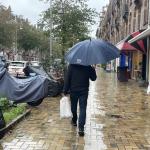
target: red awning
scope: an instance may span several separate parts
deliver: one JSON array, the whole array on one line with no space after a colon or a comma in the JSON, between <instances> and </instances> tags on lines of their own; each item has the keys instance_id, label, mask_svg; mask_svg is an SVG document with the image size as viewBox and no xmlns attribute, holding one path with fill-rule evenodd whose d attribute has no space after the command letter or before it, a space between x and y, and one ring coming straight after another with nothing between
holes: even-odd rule
<instances>
[{"instance_id":1,"label":"red awning","mask_svg":"<svg viewBox=\"0 0 150 150\"><path fill-rule=\"evenodd\" d=\"M119 42L116 46L117 48L124 52L135 51L139 50L137 49L127 42L126 42L123 40Z\"/></svg>"},{"instance_id":2,"label":"red awning","mask_svg":"<svg viewBox=\"0 0 150 150\"><path fill-rule=\"evenodd\" d=\"M134 32L129 35L124 39L118 43L116 45L117 48L124 52L136 51L137 50L141 51L142 53L146 53L146 51L147 41L143 39L144 40L140 40L131 44L128 42L128 41L132 39L138 35L142 32L143 32L143 30L139 30L135 32Z\"/></svg>"},{"instance_id":3,"label":"red awning","mask_svg":"<svg viewBox=\"0 0 150 150\"><path fill-rule=\"evenodd\" d=\"M129 40L129 43L133 43L137 41L142 40L150 36L150 27L148 27L148 28L139 34L138 34L133 38Z\"/></svg>"}]
</instances>

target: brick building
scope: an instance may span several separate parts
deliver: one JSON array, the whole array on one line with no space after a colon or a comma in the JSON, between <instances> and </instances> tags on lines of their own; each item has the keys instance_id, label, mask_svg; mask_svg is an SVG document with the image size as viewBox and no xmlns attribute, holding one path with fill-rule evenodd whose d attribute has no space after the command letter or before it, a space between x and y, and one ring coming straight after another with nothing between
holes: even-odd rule
<instances>
[{"instance_id":1,"label":"brick building","mask_svg":"<svg viewBox=\"0 0 150 150\"><path fill-rule=\"evenodd\" d=\"M119 45L124 43L129 36L138 31L138 34L148 28L149 5L149 0L110 0L108 6L104 7L101 13L100 14L100 21L98 29L96 34L98 38L101 38L109 41L115 45L119 47L121 46ZM144 45L143 49L136 47L136 50L133 48L126 49L120 48L121 52L121 56L117 65L121 65L123 59L124 61L124 65L128 66L129 71L131 76L131 78L136 79L138 74L136 73L140 72L141 74L141 78L148 81L149 79L149 58L147 54L148 52L147 41L147 37L145 37L142 41Z\"/></svg>"}]
</instances>

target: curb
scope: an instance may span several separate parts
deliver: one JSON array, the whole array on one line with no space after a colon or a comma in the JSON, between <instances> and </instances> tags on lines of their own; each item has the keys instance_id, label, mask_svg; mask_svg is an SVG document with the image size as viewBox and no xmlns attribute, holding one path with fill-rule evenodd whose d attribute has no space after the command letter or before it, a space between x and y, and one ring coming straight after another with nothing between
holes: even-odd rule
<instances>
[{"instance_id":1,"label":"curb","mask_svg":"<svg viewBox=\"0 0 150 150\"><path fill-rule=\"evenodd\" d=\"M20 122L22 120L26 118L24 117L26 117L31 113L31 109L27 109L29 110L25 110L27 111L25 112L24 113L20 115L9 123L6 127L0 130L0 133L6 133L10 130L14 128L16 124Z\"/></svg>"}]
</instances>

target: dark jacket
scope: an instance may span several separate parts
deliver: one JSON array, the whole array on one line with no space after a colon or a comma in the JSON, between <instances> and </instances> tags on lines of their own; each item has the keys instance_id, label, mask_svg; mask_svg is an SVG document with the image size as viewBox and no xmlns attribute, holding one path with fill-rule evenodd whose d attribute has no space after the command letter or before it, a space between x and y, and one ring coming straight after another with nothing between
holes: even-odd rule
<instances>
[{"instance_id":1,"label":"dark jacket","mask_svg":"<svg viewBox=\"0 0 150 150\"><path fill-rule=\"evenodd\" d=\"M93 67L89 66L73 65L69 65L68 70L65 76L64 90L63 90L65 95L66 93L67 95L68 91L73 92L81 92L88 91L89 89L89 79L92 79L90 80L95 81L97 77L96 74L95 69Z\"/></svg>"}]
</instances>

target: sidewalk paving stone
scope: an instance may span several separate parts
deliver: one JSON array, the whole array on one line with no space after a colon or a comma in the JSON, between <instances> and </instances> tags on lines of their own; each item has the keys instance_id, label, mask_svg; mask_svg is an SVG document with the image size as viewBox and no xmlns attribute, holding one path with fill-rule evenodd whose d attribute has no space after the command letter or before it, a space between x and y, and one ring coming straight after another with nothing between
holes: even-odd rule
<instances>
[{"instance_id":1,"label":"sidewalk paving stone","mask_svg":"<svg viewBox=\"0 0 150 150\"><path fill-rule=\"evenodd\" d=\"M101 70L98 74L98 78L96 82L91 82L88 101L87 112L87 119L85 129L85 137L78 137L78 132L76 127L71 126L70 119L60 119L59 112L59 103L60 97L50 98L46 98L43 103L39 106L32 109L30 116L18 124L11 133L7 134L1 141L1 145L0 149L9 150L76 150L143 150L150 150L150 96L146 94L145 89L137 85L139 84L132 80L126 83L124 83L117 81L115 73L106 73Z\"/></svg>"}]
</instances>

